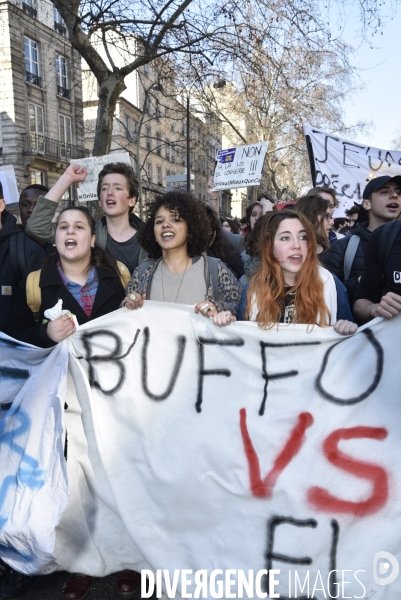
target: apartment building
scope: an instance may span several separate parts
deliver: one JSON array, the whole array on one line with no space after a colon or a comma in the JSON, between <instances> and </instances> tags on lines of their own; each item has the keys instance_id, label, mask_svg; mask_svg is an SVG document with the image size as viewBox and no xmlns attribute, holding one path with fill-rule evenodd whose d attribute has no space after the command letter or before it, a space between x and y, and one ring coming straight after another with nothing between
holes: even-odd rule
<instances>
[{"instance_id":1,"label":"apartment building","mask_svg":"<svg viewBox=\"0 0 401 600\"><path fill-rule=\"evenodd\" d=\"M0 51L0 164L14 164L19 191L33 183L41 183L50 187L65 169L70 158L81 158L90 154L84 147L84 137L81 68L81 61L77 52L73 50L66 36L66 28L58 12L52 3L46 0L15 0L0 3L0 27L2 43ZM73 201L75 191L71 190L63 197L66 202Z\"/></svg>"}]
</instances>

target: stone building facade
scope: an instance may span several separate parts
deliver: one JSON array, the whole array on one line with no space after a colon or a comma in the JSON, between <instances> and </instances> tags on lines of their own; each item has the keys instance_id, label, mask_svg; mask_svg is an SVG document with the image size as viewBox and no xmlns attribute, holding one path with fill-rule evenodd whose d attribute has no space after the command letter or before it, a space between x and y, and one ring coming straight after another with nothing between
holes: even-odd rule
<instances>
[{"instance_id":1,"label":"stone building facade","mask_svg":"<svg viewBox=\"0 0 401 600\"><path fill-rule=\"evenodd\" d=\"M73 50L67 38L64 23L52 3L46 0L15 0L11 2L0 2L0 33L2 42L0 53L0 170L2 164L12 164L15 170L19 192L31 183L41 183L50 187L67 167L70 158L79 158L89 155L84 145L81 61L77 52ZM67 202L73 201L74 191L70 190L63 199Z\"/></svg>"}]
</instances>

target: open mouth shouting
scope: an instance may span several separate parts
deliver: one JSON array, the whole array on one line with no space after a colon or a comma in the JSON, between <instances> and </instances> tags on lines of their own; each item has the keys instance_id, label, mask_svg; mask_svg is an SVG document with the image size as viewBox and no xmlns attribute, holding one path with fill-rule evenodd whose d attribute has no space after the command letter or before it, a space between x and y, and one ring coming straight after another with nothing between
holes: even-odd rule
<instances>
[{"instance_id":1,"label":"open mouth shouting","mask_svg":"<svg viewBox=\"0 0 401 600\"><path fill-rule=\"evenodd\" d=\"M77 241L71 238L70 238L65 241L65 246L69 249L75 248L77 245Z\"/></svg>"},{"instance_id":2,"label":"open mouth shouting","mask_svg":"<svg viewBox=\"0 0 401 600\"><path fill-rule=\"evenodd\" d=\"M399 204L394 202L395 203L390 203L386 205L386 208L392 213L397 213L400 209L400 208Z\"/></svg>"},{"instance_id":3,"label":"open mouth shouting","mask_svg":"<svg viewBox=\"0 0 401 600\"><path fill-rule=\"evenodd\" d=\"M163 232L161 236L163 240L167 241L174 238L175 236L176 235L172 232Z\"/></svg>"}]
</instances>

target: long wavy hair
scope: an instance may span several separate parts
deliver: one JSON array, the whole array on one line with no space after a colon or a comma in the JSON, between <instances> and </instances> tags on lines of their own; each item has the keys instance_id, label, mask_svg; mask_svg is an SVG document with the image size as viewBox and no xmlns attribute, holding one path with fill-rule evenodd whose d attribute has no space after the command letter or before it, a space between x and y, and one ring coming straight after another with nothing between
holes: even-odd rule
<instances>
[{"instance_id":1,"label":"long wavy hair","mask_svg":"<svg viewBox=\"0 0 401 600\"><path fill-rule=\"evenodd\" d=\"M90 259L85 271L85 272L89 273L92 267L98 268L115 273L119 276L119 273L116 262L111 256L100 247L95 245L91 250ZM77 205L79 206L70 206L63 209L60 212L57 219L57 225L59 224L60 218L65 212L73 210L78 211L84 215L90 227L91 232L91 236L96 235L95 228L96 224L94 218L86 207ZM54 247L54 251L45 258L42 267L45 267L47 264L52 263L56 264L59 259L57 250Z\"/></svg>"},{"instance_id":2,"label":"long wavy hair","mask_svg":"<svg viewBox=\"0 0 401 600\"><path fill-rule=\"evenodd\" d=\"M244 241L243 239L244 246L246 245L249 237L251 233L251 226L250 221L253 210L255 206L260 206L262 209L262 215L260 216L263 216L263 206L257 201L247 206L245 215L247 226L247 230L244 236Z\"/></svg>"},{"instance_id":3,"label":"long wavy hair","mask_svg":"<svg viewBox=\"0 0 401 600\"><path fill-rule=\"evenodd\" d=\"M295 323L324 326L330 325L330 312L325 304L323 287L323 283L319 275L316 250L317 244L314 230L309 220L301 213L289 210L284 210L280 212L271 212L263 217L258 242L258 254L261 259L261 265L251 278L247 295L247 304L245 312L245 319L249 320L254 299L258 307L258 313L256 319L259 326L264 329L269 329L279 322L285 305L286 286L281 266L274 254L274 241L280 224L287 219L296 219L300 221L306 233L308 252L301 269L297 274L295 284L287 292L295 292Z\"/></svg>"},{"instance_id":4,"label":"long wavy hair","mask_svg":"<svg viewBox=\"0 0 401 600\"><path fill-rule=\"evenodd\" d=\"M315 232L317 243L325 250L329 248L330 242L327 234L323 226L323 221L328 211L330 203L329 200L325 199L318 195L307 195L297 199L294 210L306 216L312 224Z\"/></svg>"}]
</instances>

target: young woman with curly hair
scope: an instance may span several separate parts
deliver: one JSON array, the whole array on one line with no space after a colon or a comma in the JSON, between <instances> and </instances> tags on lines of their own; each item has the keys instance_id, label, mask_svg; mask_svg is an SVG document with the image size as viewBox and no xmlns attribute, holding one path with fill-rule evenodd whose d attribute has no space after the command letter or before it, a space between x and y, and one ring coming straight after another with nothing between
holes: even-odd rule
<instances>
[{"instance_id":1,"label":"young woman with curly hair","mask_svg":"<svg viewBox=\"0 0 401 600\"><path fill-rule=\"evenodd\" d=\"M210 241L210 227L203 204L186 192L172 191L158 198L150 207L148 219L140 234L140 243L148 253L151 260L136 269L126 290L127 295L123 303L127 308L136 309L142 306L145 299L183 304L195 305L195 312L211 318L216 325L225 324L236 316L240 293L240 285L231 271L218 259L204 256ZM217 286L213 284L213 270L217 275Z\"/></svg>"},{"instance_id":2,"label":"young woman with curly hair","mask_svg":"<svg viewBox=\"0 0 401 600\"><path fill-rule=\"evenodd\" d=\"M271 212L263 218L258 242L259 246L258 253L261 259L261 265L243 289L239 310L239 319L256 321L261 328L266 329L272 328L276 323L298 323L323 327L332 325L337 332L345 335L354 333L358 327L354 324L345 289L339 280L318 264L316 249L316 238L310 221L303 215L294 211L286 210L280 212Z\"/></svg>"}]
</instances>

